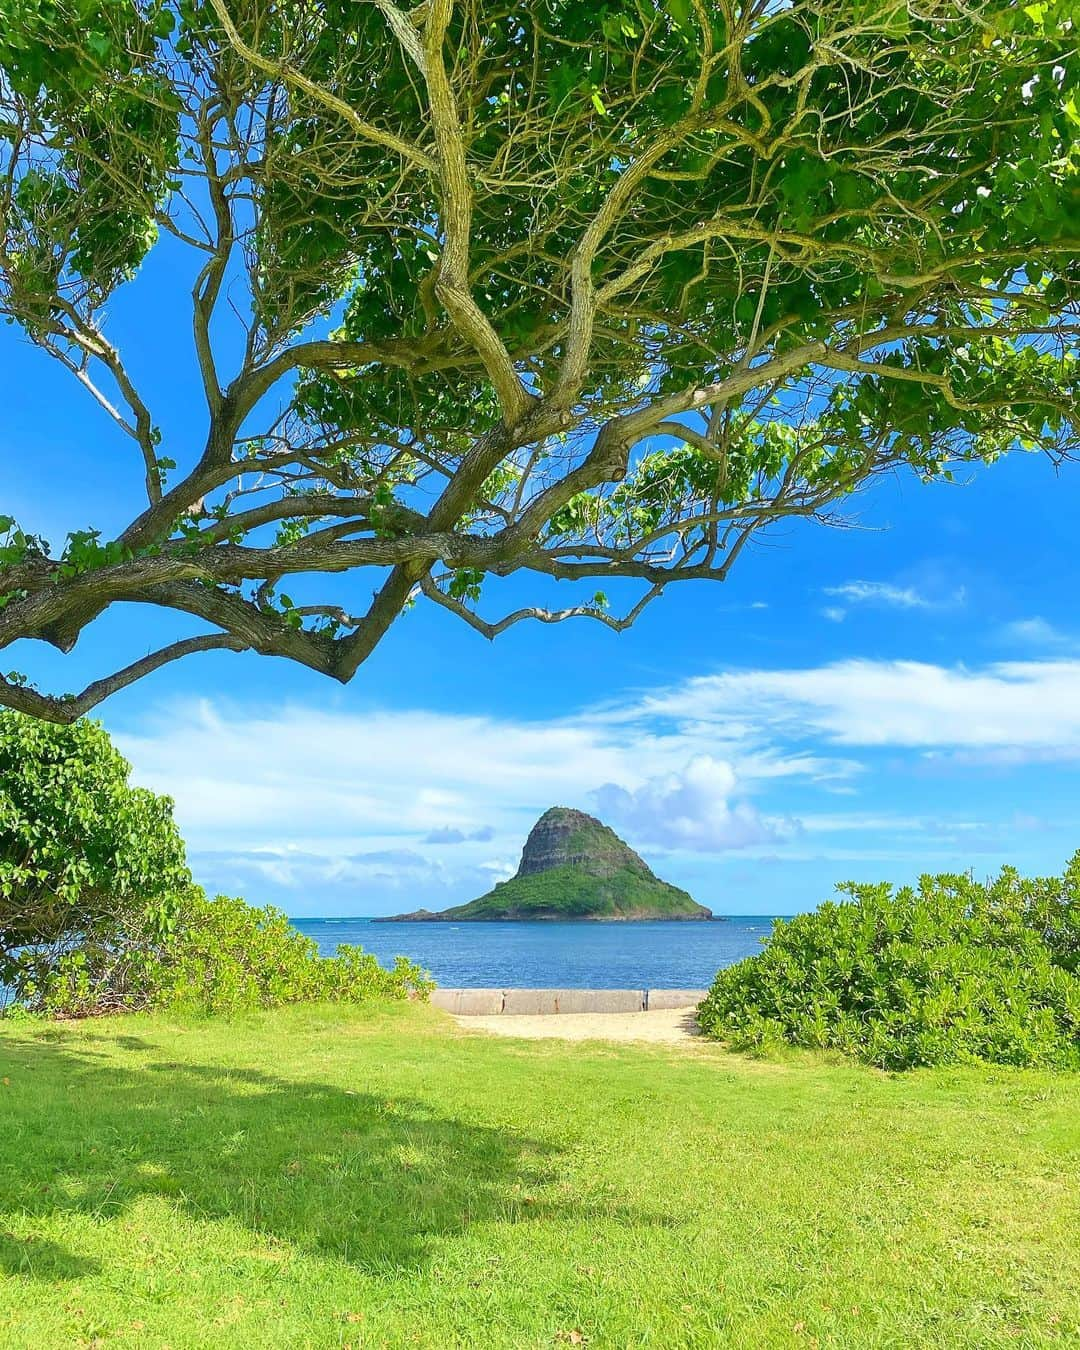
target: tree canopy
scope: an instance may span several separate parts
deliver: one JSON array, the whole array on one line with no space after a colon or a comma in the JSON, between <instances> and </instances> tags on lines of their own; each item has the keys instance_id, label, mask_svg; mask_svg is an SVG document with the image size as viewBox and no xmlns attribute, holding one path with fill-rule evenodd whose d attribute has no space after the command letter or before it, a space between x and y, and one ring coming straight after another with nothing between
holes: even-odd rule
<instances>
[{"instance_id":1,"label":"tree canopy","mask_svg":"<svg viewBox=\"0 0 1080 1350\"><path fill-rule=\"evenodd\" d=\"M425 0L412 8L382 0L0 0L0 307L40 349L72 371L131 442L143 494L115 539L88 522L56 547L0 516L0 647L27 637L70 651L82 630L113 604L151 604L195 618L200 630L65 697L41 693L14 671L0 683L0 703L63 722L170 660L213 647L281 655L346 682L414 599L443 606L491 638L518 620L584 616L622 628L670 583L724 578L749 539L779 520L829 517L860 485L902 468L928 480L1020 448L1066 459L1076 446L1080 84L1076 0L1010 5L1001 0L753 0ZM172 445L107 330L107 303L165 235L192 259L192 337L205 400L205 440ZM515 574L583 583L573 605L486 617L485 579ZM597 584L633 578L640 596L626 613L613 613Z\"/></svg>"}]
</instances>

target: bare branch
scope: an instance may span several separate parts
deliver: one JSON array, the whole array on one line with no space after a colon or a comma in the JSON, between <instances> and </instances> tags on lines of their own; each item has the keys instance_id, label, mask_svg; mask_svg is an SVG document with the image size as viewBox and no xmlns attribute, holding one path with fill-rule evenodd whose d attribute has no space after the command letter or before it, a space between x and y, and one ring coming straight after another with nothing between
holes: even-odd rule
<instances>
[{"instance_id":1,"label":"bare branch","mask_svg":"<svg viewBox=\"0 0 1080 1350\"><path fill-rule=\"evenodd\" d=\"M445 67L443 49L454 0L431 0L427 11L422 72L428 88L443 199L442 225L445 240L438 268L436 291L458 329L480 355L496 390L506 424L514 427L524 416L532 399L515 371L507 350L473 296L468 283L472 206L472 191L466 162L464 140L455 98Z\"/></svg>"},{"instance_id":2,"label":"bare branch","mask_svg":"<svg viewBox=\"0 0 1080 1350\"><path fill-rule=\"evenodd\" d=\"M52 722L69 723L84 715L110 696L168 664L194 654L214 650L242 651L245 645L242 640L228 633L218 633L198 636L178 641L138 660L111 675L87 685L80 694L60 697L44 695L30 687L14 683L0 676L0 705Z\"/></svg>"},{"instance_id":3,"label":"bare branch","mask_svg":"<svg viewBox=\"0 0 1080 1350\"><path fill-rule=\"evenodd\" d=\"M571 618L586 618L600 623L619 633L632 626L646 606L663 592L664 582L653 585L623 617L613 616L593 603L554 610L531 606L519 608L493 623L484 620L460 601L444 592L432 577L425 575L418 584L422 593L441 607L448 610L486 638L493 641L510 627L525 620L532 620L547 624L560 623Z\"/></svg>"}]
</instances>

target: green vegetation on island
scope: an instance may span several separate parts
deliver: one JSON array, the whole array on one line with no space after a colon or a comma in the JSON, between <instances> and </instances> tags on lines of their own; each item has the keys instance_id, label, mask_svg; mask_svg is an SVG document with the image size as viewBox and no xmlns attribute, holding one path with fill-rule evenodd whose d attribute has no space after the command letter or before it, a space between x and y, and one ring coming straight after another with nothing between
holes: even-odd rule
<instances>
[{"instance_id":1,"label":"green vegetation on island","mask_svg":"<svg viewBox=\"0 0 1080 1350\"><path fill-rule=\"evenodd\" d=\"M569 864L543 872L516 878L496 885L493 890L469 904L447 912L446 917L458 919L658 919L709 918L685 891L629 867L620 868L607 876L596 876L580 867Z\"/></svg>"},{"instance_id":2,"label":"green vegetation on island","mask_svg":"<svg viewBox=\"0 0 1080 1350\"><path fill-rule=\"evenodd\" d=\"M470 903L435 913L424 910L392 917L392 921L582 920L709 919L712 912L694 901L687 892L659 879L641 858L605 824L583 812L563 807L552 807L541 816L528 835L517 874Z\"/></svg>"}]
</instances>

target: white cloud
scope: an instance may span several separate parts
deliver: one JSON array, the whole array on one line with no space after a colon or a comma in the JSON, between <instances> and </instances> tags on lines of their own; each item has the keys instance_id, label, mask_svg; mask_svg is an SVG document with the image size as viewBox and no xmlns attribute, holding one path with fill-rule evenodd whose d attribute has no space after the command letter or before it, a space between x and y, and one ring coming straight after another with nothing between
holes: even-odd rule
<instances>
[{"instance_id":1,"label":"white cloud","mask_svg":"<svg viewBox=\"0 0 1080 1350\"><path fill-rule=\"evenodd\" d=\"M841 585L823 588L824 594L842 599L853 604L861 603L905 609L929 609L946 607L963 603L965 596L964 588L960 588L939 599L930 598L912 586L899 586L891 583L862 580L854 580Z\"/></svg>"},{"instance_id":2,"label":"white cloud","mask_svg":"<svg viewBox=\"0 0 1080 1350\"><path fill-rule=\"evenodd\" d=\"M643 699L636 710L639 717L692 721L703 728L736 715L772 739L813 737L835 745L1005 752L1021 758L1042 755L1080 759L1080 661L1006 662L975 669L906 661L851 660L809 669L740 672L695 678L669 691Z\"/></svg>"},{"instance_id":3,"label":"white cloud","mask_svg":"<svg viewBox=\"0 0 1080 1350\"><path fill-rule=\"evenodd\" d=\"M496 882L506 880L515 875L518 866L517 861L501 860L490 860L480 863L479 867L482 872L490 874L489 881L493 886Z\"/></svg>"},{"instance_id":4,"label":"white cloud","mask_svg":"<svg viewBox=\"0 0 1080 1350\"><path fill-rule=\"evenodd\" d=\"M494 823L477 805L502 803L501 825L510 811L557 800L571 788L621 777L626 757L625 747L599 736L583 722L534 722L418 711L334 712L296 705L263 714L204 702L173 706L164 717L116 738L137 769L140 782L176 797L178 817L192 838L241 838L256 846L284 827L297 845L332 834L355 841L423 835L447 827L448 816L464 834Z\"/></svg>"},{"instance_id":5,"label":"white cloud","mask_svg":"<svg viewBox=\"0 0 1080 1350\"><path fill-rule=\"evenodd\" d=\"M834 606L829 606L822 609L820 612L823 617L831 622L838 623L843 622L846 617L847 611L840 607Z\"/></svg>"},{"instance_id":6,"label":"white cloud","mask_svg":"<svg viewBox=\"0 0 1080 1350\"><path fill-rule=\"evenodd\" d=\"M487 842L494 838L494 829L490 826L484 826L473 830L465 831L455 827L439 827L428 832L423 838L422 842L427 844L444 845L456 845L468 842Z\"/></svg>"},{"instance_id":7,"label":"white cloud","mask_svg":"<svg viewBox=\"0 0 1080 1350\"><path fill-rule=\"evenodd\" d=\"M912 587L899 587L889 583L855 580L838 586L824 588L824 594L844 599L852 603L869 603L904 608L930 608L932 603Z\"/></svg>"},{"instance_id":8,"label":"white cloud","mask_svg":"<svg viewBox=\"0 0 1080 1350\"><path fill-rule=\"evenodd\" d=\"M1079 645L1076 639L1058 629L1040 615L1006 623L1000 630L1000 637L1007 642L1038 649L1061 651L1067 649L1075 651Z\"/></svg>"},{"instance_id":9,"label":"white cloud","mask_svg":"<svg viewBox=\"0 0 1080 1350\"><path fill-rule=\"evenodd\" d=\"M334 837L342 855L376 847L456 844L455 853L474 852L494 839L518 840L539 811L552 804L588 806L593 790L605 783L636 791L652 778L681 770L696 755L724 756L747 787L777 779L814 779L851 774L852 762L759 743L756 728L734 712L698 726L689 718L672 727L642 725L639 709L622 707L620 716L588 711L566 718L542 721L404 710L363 713L325 711L297 705L263 713L203 702L175 705L157 719L116 737L141 783L174 796L181 826L198 848L255 849L285 839L302 850Z\"/></svg>"},{"instance_id":10,"label":"white cloud","mask_svg":"<svg viewBox=\"0 0 1080 1350\"><path fill-rule=\"evenodd\" d=\"M707 852L727 850L780 840L797 831L794 822L765 817L749 802L733 800L739 782L732 764L702 754L690 760L680 771L651 778L634 791L610 782L594 792L600 817L644 843L651 843L670 848Z\"/></svg>"},{"instance_id":11,"label":"white cloud","mask_svg":"<svg viewBox=\"0 0 1080 1350\"><path fill-rule=\"evenodd\" d=\"M386 849L346 855L287 847L269 847L241 850L195 850L191 861L196 867L241 882L253 876L287 889L310 887L347 887L374 882L392 889L420 884L427 886L446 884L446 877L439 864L410 849Z\"/></svg>"}]
</instances>

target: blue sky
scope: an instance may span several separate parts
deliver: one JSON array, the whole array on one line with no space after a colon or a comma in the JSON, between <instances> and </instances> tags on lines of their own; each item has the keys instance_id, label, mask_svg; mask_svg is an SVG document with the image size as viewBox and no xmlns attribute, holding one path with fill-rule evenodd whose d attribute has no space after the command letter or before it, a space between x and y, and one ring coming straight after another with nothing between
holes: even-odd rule
<instances>
[{"instance_id":1,"label":"blue sky","mask_svg":"<svg viewBox=\"0 0 1080 1350\"><path fill-rule=\"evenodd\" d=\"M109 701L97 713L133 762L136 780L173 795L197 876L204 884L302 915L376 914L466 901L514 870L527 829L546 806L568 803L602 815L665 876L720 913L787 913L815 906L844 878L907 880L926 870L1058 870L1080 841L1080 625L1075 614L1080 575L1074 539L1080 475L1019 454L960 485L925 487L911 478L883 483L851 505L851 529L794 526L762 539L722 586L694 582L675 587L622 636L584 620L554 628L520 624L493 644L427 604L405 614L348 689L277 660L215 653L166 670ZM9 328L0 329L0 510L58 544L74 528L118 529L139 506L138 457L72 377ZM183 302L186 264L166 244L111 305L109 328L165 431L163 452L182 462L200 446L204 424ZM23 646L4 657L54 692L73 688L186 631L179 617L131 608L106 615L68 658ZM493 615L537 595L525 583L492 585L484 608ZM369 593L373 578L358 573L348 582L357 598Z\"/></svg>"}]
</instances>

